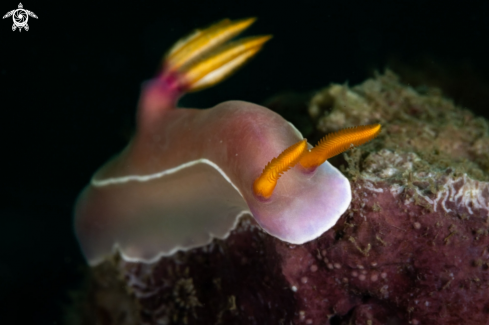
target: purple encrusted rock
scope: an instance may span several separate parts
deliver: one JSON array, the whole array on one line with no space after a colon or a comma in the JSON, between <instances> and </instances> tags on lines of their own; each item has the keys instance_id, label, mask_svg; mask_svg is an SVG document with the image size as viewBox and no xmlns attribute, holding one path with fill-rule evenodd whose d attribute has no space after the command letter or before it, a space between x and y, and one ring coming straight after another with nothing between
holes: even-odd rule
<instances>
[{"instance_id":1,"label":"purple encrusted rock","mask_svg":"<svg viewBox=\"0 0 489 325\"><path fill-rule=\"evenodd\" d=\"M334 85L318 93L311 101L310 112L321 132L331 132L348 126L380 122L385 130L378 139L333 161L351 181L352 203L335 226L318 238L303 245L290 245L264 233L252 218L245 216L225 240L216 240L206 246L164 257L152 264L127 262L117 255L92 269L89 287L77 300L77 324L254 324L489 324L489 163L489 130L486 121L458 108L435 92L421 94L399 83L396 76L389 72L353 88Z\"/></svg>"}]
</instances>

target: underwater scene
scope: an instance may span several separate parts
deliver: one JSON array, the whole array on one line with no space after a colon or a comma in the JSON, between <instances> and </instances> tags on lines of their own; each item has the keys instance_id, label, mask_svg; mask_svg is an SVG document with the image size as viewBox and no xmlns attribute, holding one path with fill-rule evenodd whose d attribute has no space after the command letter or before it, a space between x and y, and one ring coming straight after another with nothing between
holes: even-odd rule
<instances>
[{"instance_id":1,"label":"underwater scene","mask_svg":"<svg viewBox=\"0 0 489 325\"><path fill-rule=\"evenodd\" d=\"M211 324L420 325L489 324L489 20L489 1L449 2L435 1L162 1L124 2L2 2L0 69L3 153L2 202L0 206L0 324L132 325Z\"/></svg>"}]
</instances>

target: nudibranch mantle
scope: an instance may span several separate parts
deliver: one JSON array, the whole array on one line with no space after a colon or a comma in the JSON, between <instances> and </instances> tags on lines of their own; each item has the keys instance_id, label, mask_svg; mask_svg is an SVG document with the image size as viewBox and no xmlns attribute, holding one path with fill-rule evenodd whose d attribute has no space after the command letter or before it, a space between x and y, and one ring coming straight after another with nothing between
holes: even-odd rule
<instances>
[{"instance_id":1,"label":"nudibranch mantle","mask_svg":"<svg viewBox=\"0 0 489 325\"><path fill-rule=\"evenodd\" d=\"M253 182L267 163L286 148L303 139L299 132L280 116L264 107L242 101L229 101L206 110L188 109L168 110L152 122L153 127L137 134L126 149L100 169L80 196L76 209L76 227L81 246L90 264L96 265L117 248L126 260L151 262L180 250L185 250L206 245L214 238L225 239L242 215L250 213L266 232L284 241L294 244L301 244L316 238L334 225L351 201L351 191L349 181L335 168L327 162L319 166L315 172L309 175L296 166L282 176L271 198L265 202L255 196L252 189Z\"/></svg>"}]
</instances>

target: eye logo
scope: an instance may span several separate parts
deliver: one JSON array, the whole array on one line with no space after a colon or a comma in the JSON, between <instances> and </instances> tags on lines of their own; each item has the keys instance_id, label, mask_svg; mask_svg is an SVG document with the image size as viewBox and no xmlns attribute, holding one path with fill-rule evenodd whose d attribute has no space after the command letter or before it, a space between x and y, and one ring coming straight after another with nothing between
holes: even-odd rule
<instances>
[{"instance_id":1,"label":"eye logo","mask_svg":"<svg viewBox=\"0 0 489 325\"><path fill-rule=\"evenodd\" d=\"M14 31L18 28L19 32L24 28L27 32L29 29L29 27L27 23L28 21L28 17L30 16L37 19L39 17L32 12L28 10L23 9L23 7L22 3L19 3L18 8L9 12L3 16L3 19L12 16L14 24L12 26L12 31Z\"/></svg>"}]
</instances>

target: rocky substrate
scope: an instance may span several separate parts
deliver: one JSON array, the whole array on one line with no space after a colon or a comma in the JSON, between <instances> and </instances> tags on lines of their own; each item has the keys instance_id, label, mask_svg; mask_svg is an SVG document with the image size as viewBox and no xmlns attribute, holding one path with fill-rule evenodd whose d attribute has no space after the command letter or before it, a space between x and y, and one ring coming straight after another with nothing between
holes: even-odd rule
<instances>
[{"instance_id":1,"label":"rocky substrate","mask_svg":"<svg viewBox=\"0 0 489 325\"><path fill-rule=\"evenodd\" d=\"M458 107L435 91L420 93L399 83L395 75L389 72L356 87L333 85L316 94L309 105L310 114L321 132L329 132L349 126L380 122L384 126L381 136L368 145L351 151L333 161L351 180L353 199L349 208L334 227L315 240L299 246L287 244L263 232L250 216L245 216L226 240L214 240L210 245L162 258L154 264L133 263L125 261L117 255L92 269L89 284L78 297L71 323L102 324L441 324L489 324L489 129L485 121Z\"/></svg>"}]
</instances>

